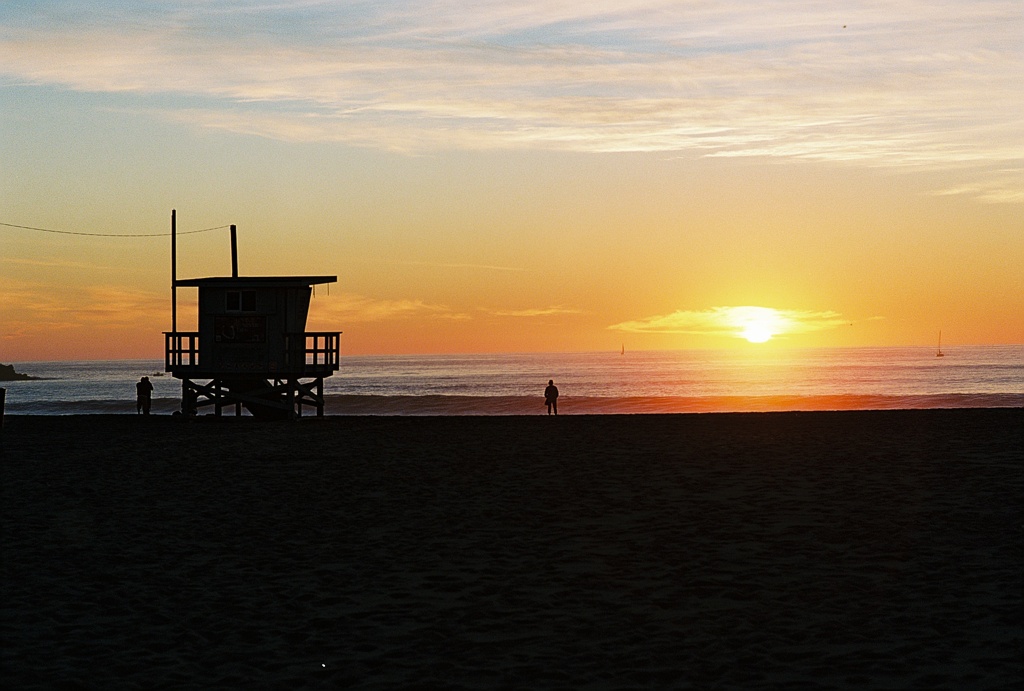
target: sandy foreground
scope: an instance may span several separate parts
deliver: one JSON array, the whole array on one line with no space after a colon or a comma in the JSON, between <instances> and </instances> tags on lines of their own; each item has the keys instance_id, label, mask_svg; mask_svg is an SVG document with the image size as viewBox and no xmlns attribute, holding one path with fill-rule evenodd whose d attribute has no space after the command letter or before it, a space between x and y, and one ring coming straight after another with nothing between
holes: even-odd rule
<instances>
[{"instance_id":1,"label":"sandy foreground","mask_svg":"<svg viewBox=\"0 0 1024 691\"><path fill-rule=\"evenodd\" d=\"M233 688L668 689L672 688L1009 689L1024 683L1024 409L814 413L525 417L324 418L263 425L247 418L182 422L165 416L7 416L2 433L2 597L0 601L0 681L8 689Z\"/></svg>"}]
</instances>

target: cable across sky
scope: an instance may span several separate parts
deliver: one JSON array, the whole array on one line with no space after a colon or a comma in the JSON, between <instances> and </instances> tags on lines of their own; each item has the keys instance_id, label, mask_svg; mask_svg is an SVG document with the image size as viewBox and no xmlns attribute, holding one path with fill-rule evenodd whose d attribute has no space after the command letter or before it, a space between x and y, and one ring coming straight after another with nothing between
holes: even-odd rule
<instances>
[{"instance_id":1,"label":"cable across sky","mask_svg":"<svg viewBox=\"0 0 1024 691\"><path fill-rule=\"evenodd\" d=\"M131 234L96 233L86 232L58 230L20 225L2 222L0 222L0 226L30 230L57 234L81 236L98 237L132 238L155 237L166 237L170 236L170 232L159 233ZM229 228L229 224L220 226L190 231L178 231L177 235L194 234Z\"/></svg>"}]
</instances>

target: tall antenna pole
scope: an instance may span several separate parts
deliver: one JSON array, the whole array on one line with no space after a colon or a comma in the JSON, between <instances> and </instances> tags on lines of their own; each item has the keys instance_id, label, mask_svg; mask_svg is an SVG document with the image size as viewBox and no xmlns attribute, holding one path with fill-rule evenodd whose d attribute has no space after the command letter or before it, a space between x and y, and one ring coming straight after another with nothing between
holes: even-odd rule
<instances>
[{"instance_id":1,"label":"tall antenna pole","mask_svg":"<svg viewBox=\"0 0 1024 691\"><path fill-rule=\"evenodd\" d=\"M177 285L176 280L176 210L172 209L171 216L171 262L172 280L171 284L172 290L172 333L176 333L176 289Z\"/></svg>"},{"instance_id":2,"label":"tall antenna pole","mask_svg":"<svg viewBox=\"0 0 1024 691\"><path fill-rule=\"evenodd\" d=\"M230 228L231 257L232 265L232 277L237 279L238 275L237 247L236 236L236 225L232 224Z\"/></svg>"}]
</instances>

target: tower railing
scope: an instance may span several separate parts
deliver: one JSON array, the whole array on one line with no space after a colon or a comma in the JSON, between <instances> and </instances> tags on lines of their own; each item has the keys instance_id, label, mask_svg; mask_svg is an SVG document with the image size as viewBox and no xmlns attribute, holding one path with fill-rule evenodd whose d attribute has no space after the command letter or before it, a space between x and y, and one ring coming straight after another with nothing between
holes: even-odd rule
<instances>
[{"instance_id":1,"label":"tower railing","mask_svg":"<svg viewBox=\"0 0 1024 691\"><path fill-rule=\"evenodd\" d=\"M281 367L268 367L268 376L272 373L288 373L311 376L316 375L329 374L339 369L340 357L340 332L299 332L284 334L284 352L280 354ZM209 362L200 363L200 332L165 332L165 371L173 371L177 370L190 371L219 369Z\"/></svg>"},{"instance_id":2,"label":"tower railing","mask_svg":"<svg viewBox=\"0 0 1024 691\"><path fill-rule=\"evenodd\" d=\"M311 369L315 371L335 371L339 369L340 351L340 332L303 332L285 334L285 365L288 370L300 365L301 369Z\"/></svg>"},{"instance_id":3,"label":"tower railing","mask_svg":"<svg viewBox=\"0 0 1024 691\"><path fill-rule=\"evenodd\" d=\"M165 371L180 367L196 367L199 363L199 332L164 332L165 338Z\"/></svg>"}]
</instances>

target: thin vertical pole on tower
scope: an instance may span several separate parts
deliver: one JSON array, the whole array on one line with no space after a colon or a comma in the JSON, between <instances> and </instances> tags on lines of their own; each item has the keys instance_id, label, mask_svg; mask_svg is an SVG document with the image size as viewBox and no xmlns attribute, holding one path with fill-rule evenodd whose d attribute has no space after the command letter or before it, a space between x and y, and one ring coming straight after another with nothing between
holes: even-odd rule
<instances>
[{"instance_id":1,"label":"thin vertical pole on tower","mask_svg":"<svg viewBox=\"0 0 1024 691\"><path fill-rule=\"evenodd\" d=\"M232 277L237 279L238 275L237 247L236 234L236 225L232 224L230 227L231 255L232 267Z\"/></svg>"},{"instance_id":2,"label":"thin vertical pole on tower","mask_svg":"<svg viewBox=\"0 0 1024 691\"><path fill-rule=\"evenodd\" d=\"M172 291L172 333L176 335L171 338L176 338L177 327L176 326L176 261L176 210L172 209L171 216L171 265L172 279L171 283Z\"/></svg>"}]
</instances>

